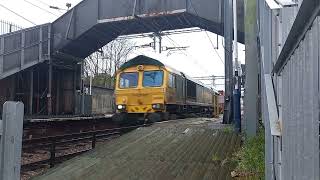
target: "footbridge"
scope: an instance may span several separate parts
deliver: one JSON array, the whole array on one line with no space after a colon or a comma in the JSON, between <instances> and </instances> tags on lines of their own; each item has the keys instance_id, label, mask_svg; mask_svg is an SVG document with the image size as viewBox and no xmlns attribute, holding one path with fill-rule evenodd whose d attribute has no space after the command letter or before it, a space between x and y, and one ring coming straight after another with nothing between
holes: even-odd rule
<instances>
[{"instance_id":1,"label":"footbridge","mask_svg":"<svg viewBox=\"0 0 320 180\"><path fill-rule=\"evenodd\" d=\"M125 35L164 31L194 27L198 27L223 36L223 29L224 9L222 0L84 0L52 23L36 26L0 36L0 79L3 79L22 70L26 69L39 63L52 61L56 64L63 64L82 60L117 37ZM238 4L238 30L239 42L244 43L244 13L243 0L240 0Z\"/></svg>"}]
</instances>

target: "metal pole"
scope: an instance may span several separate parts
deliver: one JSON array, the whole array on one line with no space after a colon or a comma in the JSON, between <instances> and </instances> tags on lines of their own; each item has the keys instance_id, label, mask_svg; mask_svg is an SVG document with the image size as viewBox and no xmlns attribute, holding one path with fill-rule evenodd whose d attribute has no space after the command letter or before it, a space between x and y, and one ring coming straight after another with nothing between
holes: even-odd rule
<instances>
[{"instance_id":1,"label":"metal pole","mask_svg":"<svg viewBox=\"0 0 320 180\"><path fill-rule=\"evenodd\" d=\"M155 54L157 52L156 47L156 34L153 34L153 41L154 45L153 43L153 47Z\"/></svg>"},{"instance_id":2,"label":"metal pole","mask_svg":"<svg viewBox=\"0 0 320 180\"><path fill-rule=\"evenodd\" d=\"M52 60L53 59L49 58L49 63L48 67L49 65L48 78L48 86L47 101L48 101L47 103L47 107L48 115L51 115L52 113Z\"/></svg>"},{"instance_id":3,"label":"metal pole","mask_svg":"<svg viewBox=\"0 0 320 180\"><path fill-rule=\"evenodd\" d=\"M258 71L259 64L258 57L258 47L257 38L258 32L257 34L258 29L257 22L258 11L257 6L258 6L257 1L245 0L245 42L246 49L245 56L246 65L245 80L244 112L244 126L246 135L251 137L256 135L258 120L258 89L259 83L258 85L259 80Z\"/></svg>"},{"instance_id":4,"label":"metal pole","mask_svg":"<svg viewBox=\"0 0 320 180\"><path fill-rule=\"evenodd\" d=\"M74 114L78 113L77 110L76 106L77 107L78 106L77 101L77 88L76 90L77 84L77 64L75 64L73 70L74 70L73 75L73 100Z\"/></svg>"},{"instance_id":5,"label":"metal pole","mask_svg":"<svg viewBox=\"0 0 320 180\"><path fill-rule=\"evenodd\" d=\"M240 94L241 87L239 80L239 70L238 53L238 49L237 26L237 0L233 0L233 10L234 28L234 48L235 70L235 81L233 94L234 98L234 119L236 133L241 131L241 108L240 99L241 95Z\"/></svg>"},{"instance_id":6,"label":"metal pole","mask_svg":"<svg viewBox=\"0 0 320 180\"><path fill-rule=\"evenodd\" d=\"M33 111L33 95L34 87L33 89L34 83L34 71L35 70L31 69L30 74L30 90L29 105L29 115L32 115Z\"/></svg>"},{"instance_id":7,"label":"metal pole","mask_svg":"<svg viewBox=\"0 0 320 180\"><path fill-rule=\"evenodd\" d=\"M92 95L92 76L90 76L90 81L89 94Z\"/></svg>"},{"instance_id":8,"label":"metal pole","mask_svg":"<svg viewBox=\"0 0 320 180\"><path fill-rule=\"evenodd\" d=\"M161 54L162 50L162 39L161 34L158 35L159 41L159 54Z\"/></svg>"},{"instance_id":9,"label":"metal pole","mask_svg":"<svg viewBox=\"0 0 320 180\"><path fill-rule=\"evenodd\" d=\"M9 24L9 31L11 34L12 30L12 24Z\"/></svg>"},{"instance_id":10,"label":"metal pole","mask_svg":"<svg viewBox=\"0 0 320 180\"><path fill-rule=\"evenodd\" d=\"M224 104L224 110L223 123L231 123L232 119L233 110L232 105L233 99L232 94L233 88L232 84L233 78L233 72L232 51L232 21L233 23L232 16L232 0L225 0L224 3L224 29L225 49L225 94L224 99L225 97Z\"/></svg>"},{"instance_id":11,"label":"metal pole","mask_svg":"<svg viewBox=\"0 0 320 180\"><path fill-rule=\"evenodd\" d=\"M82 96L81 101L81 114L84 115L84 110L85 98L85 94L84 89L85 91L84 86L84 62L82 62L81 65L81 91L82 95L81 98Z\"/></svg>"},{"instance_id":12,"label":"metal pole","mask_svg":"<svg viewBox=\"0 0 320 180\"><path fill-rule=\"evenodd\" d=\"M233 19L234 25L233 23L234 27L233 26L234 30L234 35L233 33L234 37L234 52L235 68L234 66L235 70L235 71L239 72L239 68L238 55L238 46L237 39L238 41L237 30L237 0L233 0Z\"/></svg>"},{"instance_id":13,"label":"metal pole","mask_svg":"<svg viewBox=\"0 0 320 180\"><path fill-rule=\"evenodd\" d=\"M61 81L60 80L60 73L57 73L56 76L56 84L57 82L56 87L56 99L55 104L56 102L55 114L57 115L59 114L60 104L60 87L61 89L60 85Z\"/></svg>"}]
</instances>

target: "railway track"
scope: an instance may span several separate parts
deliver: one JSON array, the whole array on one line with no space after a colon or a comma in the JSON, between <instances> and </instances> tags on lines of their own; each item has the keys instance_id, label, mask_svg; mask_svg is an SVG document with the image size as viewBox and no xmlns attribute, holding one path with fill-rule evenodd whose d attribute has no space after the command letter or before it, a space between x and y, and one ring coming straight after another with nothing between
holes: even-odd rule
<instances>
[{"instance_id":1,"label":"railway track","mask_svg":"<svg viewBox=\"0 0 320 180\"><path fill-rule=\"evenodd\" d=\"M45 169L53 167L57 164L93 149L96 147L97 142L100 142L112 139L120 136L136 128L145 126L147 125L135 125L131 126L107 129L78 133L67 134L61 135L44 137L40 138L26 139L23 140L23 145L22 149L23 153L21 170L22 174L26 174L30 171L35 171L38 169L45 168Z\"/></svg>"},{"instance_id":2,"label":"railway track","mask_svg":"<svg viewBox=\"0 0 320 180\"><path fill-rule=\"evenodd\" d=\"M100 129L77 133L67 133L61 134L61 130L55 135L51 135L52 133L43 137L35 136L32 138L27 138L23 139L22 155L21 176L23 180L35 176L39 174L46 169L53 167L57 164L61 163L78 155L82 154L91 150L95 148L97 143L107 141L120 136L128 132L137 128L142 127L150 126L152 124L141 124L137 125L131 125L120 127L110 128ZM178 119L172 120L157 122L153 124L164 123L171 121L178 121Z\"/></svg>"},{"instance_id":3,"label":"railway track","mask_svg":"<svg viewBox=\"0 0 320 180\"><path fill-rule=\"evenodd\" d=\"M50 136L63 135L67 133L71 134L75 133L86 132L90 131L108 129L115 128L119 127L119 126L112 122L110 118L104 118L106 119L77 120L52 121L48 121L32 122L29 121L24 124L24 129L23 138L25 139L29 139L45 137Z\"/></svg>"}]
</instances>

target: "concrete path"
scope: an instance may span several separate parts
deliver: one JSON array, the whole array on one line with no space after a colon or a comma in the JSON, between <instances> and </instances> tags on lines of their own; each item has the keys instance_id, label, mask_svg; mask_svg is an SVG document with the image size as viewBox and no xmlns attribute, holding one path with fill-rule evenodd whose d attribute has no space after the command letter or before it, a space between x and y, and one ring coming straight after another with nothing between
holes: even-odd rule
<instances>
[{"instance_id":1,"label":"concrete path","mask_svg":"<svg viewBox=\"0 0 320 180\"><path fill-rule=\"evenodd\" d=\"M230 176L233 166L230 160L232 154L240 145L240 137L231 132L229 126L222 125L218 119L191 118L189 119L178 120L155 124L149 127L142 127L120 137L100 145L94 150L85 154L70 160L50 170L45 174L34 179L56 180L58 179L69 180L134 180L188 180L186 179L195 180L212 179L217 180L232 179Z\"/></svg>"}]
</instances>

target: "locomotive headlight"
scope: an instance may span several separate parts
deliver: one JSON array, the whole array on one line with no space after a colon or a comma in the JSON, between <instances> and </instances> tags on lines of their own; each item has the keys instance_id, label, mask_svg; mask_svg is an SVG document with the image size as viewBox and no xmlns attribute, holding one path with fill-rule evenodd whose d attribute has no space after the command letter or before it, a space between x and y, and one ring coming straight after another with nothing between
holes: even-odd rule
<instances>
[{"instance_id":1,"label":"locomotive headlight","mask_svg":"<svg viewBox=\"0 0 320 180\"><path fill-rule=\"evenodd\" d=\"M127 107L124 105L117 105L117 109L119 110L123 110Z\"/></svg>"},{"instance_id":2,"label":"locomotive headlight","mask_svg":"<svg viewBox=\"0 0 320 180\"><path fill-rule=\"evenodd\" d=\"M152 108L155 109L162 109L162 104L152 104Z\"/></svg>"}]
</instances>

